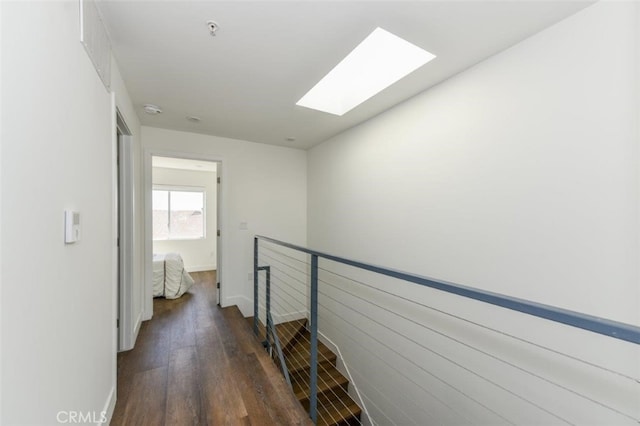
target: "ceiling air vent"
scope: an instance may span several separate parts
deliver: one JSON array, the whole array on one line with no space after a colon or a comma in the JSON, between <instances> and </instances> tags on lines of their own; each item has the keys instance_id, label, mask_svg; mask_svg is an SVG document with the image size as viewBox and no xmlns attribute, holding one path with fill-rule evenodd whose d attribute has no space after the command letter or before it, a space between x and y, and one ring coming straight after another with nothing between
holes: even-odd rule
<instances>
[{"instance_id":1,"label":"ceiling air vent","mask_svg":"<svg viewBox=\"0 0 640 426\"><path fill-rule=\"evenodd\" d=\"M155 105L149 104L145 104L143 107L144 112L150 115L156 115L162 113L162 109L159 107Z\"/></svg>"},{"instance_id":2,"label":"ceiling air vent","mask_svg":"<svg viewBox=\"0 0 640 426\"><path fill-rule=\"evenodd\" d=\"M80 40L93 64L105 87L110 89L111 65L111 48L110 41L99 13L94 0L80 0Z\"/></svg>"}]
</instances>

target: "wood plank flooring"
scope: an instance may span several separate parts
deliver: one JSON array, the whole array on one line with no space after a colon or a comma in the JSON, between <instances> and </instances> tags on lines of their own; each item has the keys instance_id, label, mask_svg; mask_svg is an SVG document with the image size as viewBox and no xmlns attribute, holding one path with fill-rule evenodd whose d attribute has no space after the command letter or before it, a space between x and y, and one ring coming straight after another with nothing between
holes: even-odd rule
<instances>
[{"instance_id":1,"label":"wood plank flooring","mask_svg":"<svg viewBox=\"0 0 640 426\"><path fill-rule=\"evenodd\" d=\"M159 426L166 425L312 425L311 421L289 389L281 374L250 330L237 307L220 309L215 303L215 271L191 274L196 283L188 293L176 300L154 299L154 319L143 323L134 350L118 354L118 386L117 401L111 425Z\"/></svg>"}]
</instances>

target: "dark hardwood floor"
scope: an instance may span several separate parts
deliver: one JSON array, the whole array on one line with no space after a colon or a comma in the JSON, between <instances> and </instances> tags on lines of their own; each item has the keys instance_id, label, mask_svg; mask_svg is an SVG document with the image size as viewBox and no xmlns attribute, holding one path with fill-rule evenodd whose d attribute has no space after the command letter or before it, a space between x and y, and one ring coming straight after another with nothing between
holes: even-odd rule
<instances>
[{"instance_id":1,"label":"dark hardwood floor","mask_svg":"<svg viewBox=\"0 0 640 426\"><path fill-rule=\"evenodd\" d=\"M143 323L134 350L118 354L118 386L117 401L111 425L311 425L310 420L287 386L282 376L260 344L252 335L249 327L236 307L220 309L216 304L215 291L215 272L192 273L196 283L188 293L176 300L154 299L154 319Z\"/></svg>"}]
</instances>

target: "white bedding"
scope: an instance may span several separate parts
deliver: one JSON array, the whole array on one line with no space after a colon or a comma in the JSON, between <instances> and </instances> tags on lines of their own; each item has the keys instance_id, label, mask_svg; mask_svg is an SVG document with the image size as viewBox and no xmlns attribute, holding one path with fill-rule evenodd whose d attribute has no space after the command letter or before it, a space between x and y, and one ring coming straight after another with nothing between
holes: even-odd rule
<instances>
[{"instance_id":1,"label":"white bedding","mask_svg":"<svg viewBox=\"0 0 640 426\"><path fill-rule=\"evenodd\" d=\"M180 297L191 288L194 282L190 275L184 268L184 262L180 255L176 253L169 253L165 254L154 254L153 259L153 297L164 297L168 299L175 299Z\"/></svg>"}]
</instances>

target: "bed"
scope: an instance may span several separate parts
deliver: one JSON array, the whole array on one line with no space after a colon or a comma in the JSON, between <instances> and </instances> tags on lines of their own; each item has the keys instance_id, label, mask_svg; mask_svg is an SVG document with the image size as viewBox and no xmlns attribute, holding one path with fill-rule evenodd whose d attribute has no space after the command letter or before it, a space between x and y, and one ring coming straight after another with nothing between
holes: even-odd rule
<instances>
[{"instance_id":1,"label":"bed","mask_svg":"<svg viewBox=\"0 0 640 426\"><path fill-rule=\"evenodd\" d=\"M167 299L175 299L180 297L191 288L195 281L184 268L184 263L182 257L177 253L168 253L164 254L154 254L153 259L153 297L164 297Z\"/></svg>"}]
</instances>

